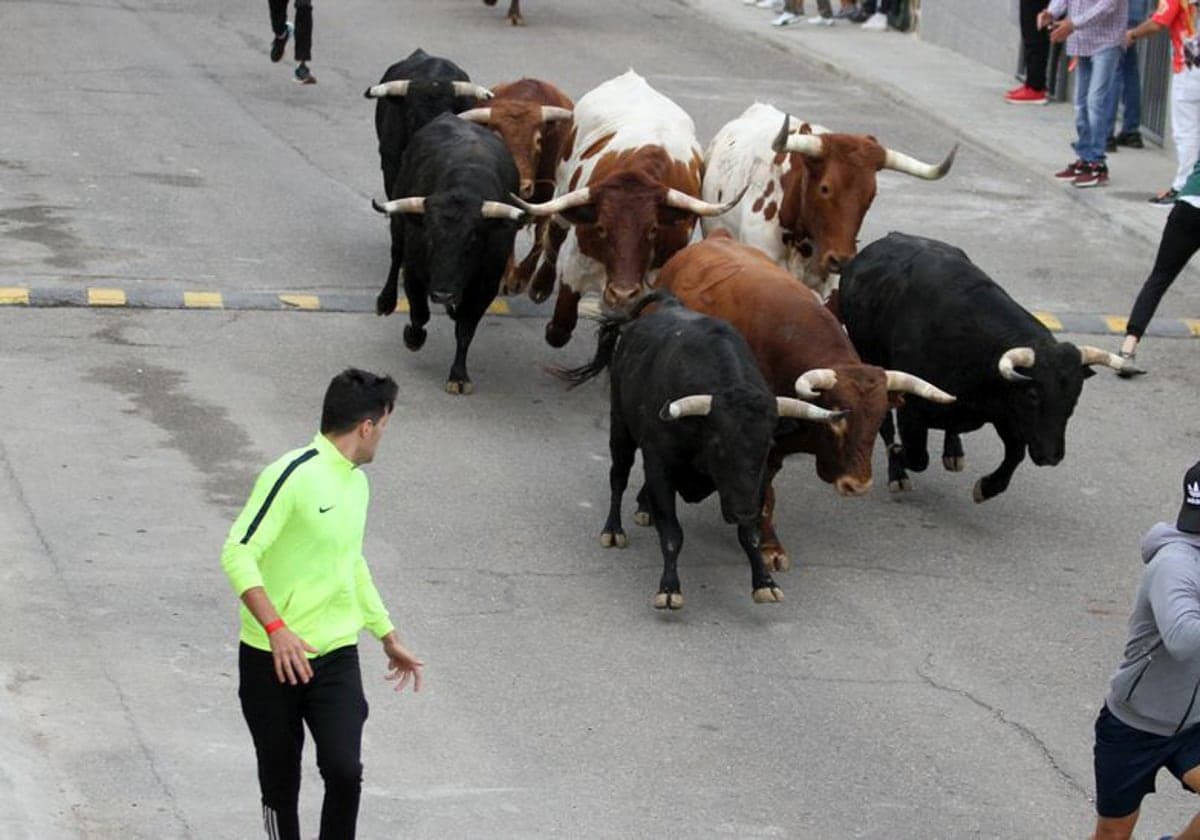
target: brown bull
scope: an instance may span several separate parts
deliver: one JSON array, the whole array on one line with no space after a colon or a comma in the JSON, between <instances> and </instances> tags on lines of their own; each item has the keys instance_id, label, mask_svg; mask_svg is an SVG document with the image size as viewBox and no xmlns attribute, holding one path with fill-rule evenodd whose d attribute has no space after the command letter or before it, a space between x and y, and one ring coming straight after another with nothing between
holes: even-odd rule
<instances>
[{"instance_id":1,"label":"brown bull","mask_svg":"<svg viewBox=\"0 0 1200 840\"><path fill-rule=\"evenodd\" d=\"M815 455L817 474L845 497L868 492L872 483L871 450L886 412L905 392L939 402L951 402L954 398L912 375L863 363L838 321L811 291L797 284L791 275L756 248L734 241L728 232L721 230L677 253L660 270L657 286L670 290L691 309L729 321L747 339L763 375L776 395L801 397L829 409L848 412L844 418L832 424L802 424L778 437L768 460L768 480L762 520L763 555L772 567L782 571L790 567L790 560L773 527L774 493L772 482L785 457L798 451Z\"/></svg>"},{"instance_id":2,"label":"brown bull","mask_svg":"<svg viewBox=\"0 0 1200 840\"><path fill-rule=\"evenodd\" d=\"M489 127L499 134L512 154L519 173L521 199L544 203L553 197L555 190L555 172L563 145L572 127L573 101L555 85L538 79L525 78L492 87L493 98L485 105L460 113L461 118ZM518 294L526 289L542 251L542 239L549 219L539 218L533 231L533 247L519 265L507 271L500 290L504 294ZM551 285L533 296L538 300L544 300L551 290Z\"/></svg>"}]
</instances>

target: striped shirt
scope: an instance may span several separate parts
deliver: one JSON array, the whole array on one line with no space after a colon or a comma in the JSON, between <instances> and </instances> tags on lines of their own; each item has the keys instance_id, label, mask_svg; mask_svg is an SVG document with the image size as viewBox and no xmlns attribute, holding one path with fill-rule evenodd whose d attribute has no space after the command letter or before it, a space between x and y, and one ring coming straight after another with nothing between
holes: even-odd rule
<instances>
[{"instance_id":1,"label":"striped shirt","mask_svg":"<svg viewBox=\"0 0 1200 840\"><path fill-rule=\"evenodd\" d=\"M1123 45L1128 16L1128 0L1051 0L1048 9L1053 18L1068 17L1076 27L1065 43L1067 54L1072 56L1089 57L1111 47Z\"/></svg>"}]
</instances>

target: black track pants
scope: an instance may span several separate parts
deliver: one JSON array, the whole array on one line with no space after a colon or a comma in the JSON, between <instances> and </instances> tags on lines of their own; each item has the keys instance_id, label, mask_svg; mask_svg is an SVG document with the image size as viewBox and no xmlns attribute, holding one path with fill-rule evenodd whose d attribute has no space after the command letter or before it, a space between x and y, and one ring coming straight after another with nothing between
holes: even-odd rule
<instances>
[{"instance_id":1,"label":"black track pants","mask_svg":"<svg viewBox=\"0 0 1200 840\"><path fill-rule=\"evenodd\" d=\"M363 690L356 646L347 646L311 660L314 675L308 684L292 686L277 680L271 654L242 644L239 650L239 692L243 713L254 740L262 799L265 831L271 840L300 840L298 805L305 723L316 744L318 765L325 784L319 840L354 840L361 787L361 736L368 709Z\"/></svg>"},{"instance_id":2,"label":"black track pants","mask_svg":"<svg viewBox=\"0 0 1200 840\"><path fill-rule=\"evenodd\" d=\"M1050 46L1048 30L1038 30L1036 20L1039 13L1048 7L1050 0L1020 0L1020 9L1019 14L1027 85L1034 90L1045 91L1047 86L1047 69Z\"/></svg>"},{"instance_id":3,"label":"black track pants","mask_svg":"<svg viewBox=\"0 0 1200 840\"><path fill-rule=\"evenodd\" d=\"M295 38L294 51L294 59L298 62L311 60L312 29L313 25L312 0L295 0L295 9L294 34ZM286 25L288 0L268 0L272 30L276 37L283 34Z\"/></svg>"},{"instance_id":4,"label":"black track pants","mask_svg":"<svg viewBox=\"0 0 1200 840\"><path fill-rule=\"evenodd\" d=\"M1141 338L1154 314L1164 294L1200 246L1200 209L1184 201L1176 201L1168 217L1160 242L1154 266L1137 297L1127 324L1126 333Z\"/></svg>"}]
</instances>

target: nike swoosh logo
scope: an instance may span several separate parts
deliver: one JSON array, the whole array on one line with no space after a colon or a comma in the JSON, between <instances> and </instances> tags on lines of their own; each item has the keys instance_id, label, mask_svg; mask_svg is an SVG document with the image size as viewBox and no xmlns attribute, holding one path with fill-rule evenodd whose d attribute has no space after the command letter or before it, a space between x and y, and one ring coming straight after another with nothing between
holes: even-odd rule
<instances>
[{"instance_id":1,"label":"nike swoosh logo","mask_svg":"<svg viewBox=\"0 0 1200 840\"><path fill-rule=\"evenodd\" d=\"M327 507L319 507L319 513L323 514L323 513L327 512L333 508L335 506L331 506Z\"/></svg>"}]
</instances>

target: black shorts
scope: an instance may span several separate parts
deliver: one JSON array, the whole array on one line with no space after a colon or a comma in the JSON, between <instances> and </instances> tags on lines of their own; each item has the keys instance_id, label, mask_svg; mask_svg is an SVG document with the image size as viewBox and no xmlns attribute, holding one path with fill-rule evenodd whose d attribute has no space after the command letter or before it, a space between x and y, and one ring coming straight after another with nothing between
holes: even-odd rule
<instances>
[{"instance_id":1,"label":"black shorts","mask_svg":"<svg viewBox=\"0 0 1200 840\"><path fill-rule=\"evenodd\" d=\"M1155 790L1155 776L1164 766L1182 783L1183 775L1200 765L1200 726L1193 726L1173 736L1162 736L1140 730L1123 723L1103 706L1095 723L1094 767L1096 786L1096 809L1099 816L1110 818L1124 817L1138 810L1144 797Z\"/></svg>"}]
</instances>

